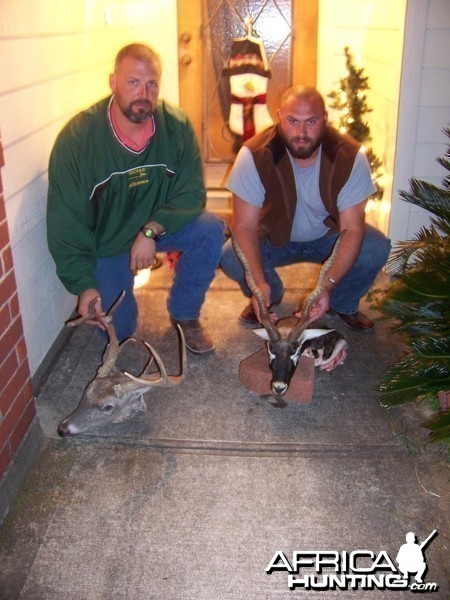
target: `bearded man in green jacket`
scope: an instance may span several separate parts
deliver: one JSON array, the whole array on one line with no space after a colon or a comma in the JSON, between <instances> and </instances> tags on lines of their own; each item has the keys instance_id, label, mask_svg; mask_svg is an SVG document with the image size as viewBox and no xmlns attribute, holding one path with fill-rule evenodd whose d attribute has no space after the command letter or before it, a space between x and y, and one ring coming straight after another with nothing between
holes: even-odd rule
<instances>
[{"instance_id":1,"label":"bearded man in green jacket","mask_svg":"<svg viewBox=\"0 0 450 600\"><path fill-rule=\"evenodd\" d=\"M77 310L82 317L87 314L90 302L97 297L96 312L104 313L124 289L126 297L113 316L118 338L122 340L134 334L137 321L137 307L133 292L134 276L139 270L153 266L157 252L181 252L167 303L171 323L182 326L188 349L198 354L214 350L214 344L199 320L200 310L220 259L224 235L224 224L213 215L204 212L206 197L200 153L191 124L181 110L158 98L161 69L160 58L151 47L141 44L130 44L119 51L110 80L112 94L74 117L59 134L50 157L47 215L48 244L57 268L57 274L68 291L78 296Z\"/></svg>"}]
</instances>

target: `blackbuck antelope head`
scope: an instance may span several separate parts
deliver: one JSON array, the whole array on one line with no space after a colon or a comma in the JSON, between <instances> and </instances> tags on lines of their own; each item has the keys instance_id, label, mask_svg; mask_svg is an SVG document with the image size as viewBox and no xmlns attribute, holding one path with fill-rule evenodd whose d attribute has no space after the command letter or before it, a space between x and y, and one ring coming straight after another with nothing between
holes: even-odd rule
<instances>
[{"instance_id":1,"label":"blackbuck antelope head","mask_svg":"<svg viewBox=\"0 0 450 600\"><path fill-rule=\"evenodd\" d=\"M311 321L310 312L312 307L323 291L327 274L335 259L344 231L338 238L330 256L321 268L315 288L306 298L302 305L301 318L291 317L281 319L275 323L271 320L268 308L261 290L256 285L247 259L238 244L233 231L230 230L234 249L244 269L246 282L252 294L256 299L259 310L260 322L264 329L255 330L256 334L267 340L267 348L269 356L269 365L272 373L271 388L272 394L276 396L283 396L288 389L301 354L314 358L316 367L332 364L341 351L344 358L347 344L343 338L338 332L328 329L307 329Z\"/></svg>"},{"instance_id":2,"label":"blackbuck antelope head","mask_svg":"<svg viewBox=\"0 0 450 600\"><path fill-rule=\"evenodd\" d=\"M75 327L89 320L97 321L105 330L109 341L100 365L94 378L88 385L77 408L58 425L58 433L62 436L72 436L109 423L118 423L130 419L135 413L146 410L143 394L152 388L178 385L183 381L187 365L185 342L182 330L178 327L181 349L181 370L180 375L174 376L168 375L165 367L160 357L154 348L147 342L143 342L151 355L149 360L139 376L135 376L127 372L120 371L115 365L119 352L119 344L112 319L114 312L124 296L124 291L105 316L98 315L95 311L96 298L89 304L89 311L87 315L68 322L68 326ZM154 359L160 373L146 373ZM121 346L129 341L135 341L129 338Z\"/></svg>"}]
</instances>

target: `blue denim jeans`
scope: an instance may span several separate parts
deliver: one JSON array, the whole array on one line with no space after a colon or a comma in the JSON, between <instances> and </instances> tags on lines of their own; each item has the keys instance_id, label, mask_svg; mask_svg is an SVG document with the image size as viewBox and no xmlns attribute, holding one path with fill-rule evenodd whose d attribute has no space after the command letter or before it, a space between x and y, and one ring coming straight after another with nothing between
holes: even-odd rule
<instances>
[{"instance_id":1,"label":"blue denim jeans","mask_svg":"<svg viewBox=\"0 0 450 600\"><path fill-rule=\"evenodd\" d=\"M377 275L386 262L391 248L390 240L373 227L366 225L366 231L358 258L353 266L330 295L330 307L341 313L351 314L357 312L360 299L366 295L373 283ZM330 234L309 242L290 242L282 247L273 247L269 240L261 241L260 246L265 276L271 290L270 303L275 302L282 297L284 290L283 284L275 268L301 262L322 263L329 257L338 234ZM229 239L223 250L221 264L224 273L239 284L245 296L250 298L251 294L245 282L243 269Z\"/></svg>"},{"instance_id":2,"label":"blue denim jeans","mask_svg":"<svg viewBox=\"0 0 450 600\"><path fill-rule=\"evenodd\" d=\"M173 284L168 295L167 304L169 315L177 320L199 319L201 307L205 299L206 292L214 276L220 259L224 238L224 223L214 215L203 212L199 217L174 234L164 236L156 244L157 252L179 251L182 253L175 269ZM134 278L129 266L129 253L115 257L98 259L95 275L99 283L98 289L101 295L103 308L106 312L118 297L122 290L126 291L125 297L115 313L113 320L119 340L123 340L135 334L138 312L133 290Z\"/></svg>"}]
</instances>

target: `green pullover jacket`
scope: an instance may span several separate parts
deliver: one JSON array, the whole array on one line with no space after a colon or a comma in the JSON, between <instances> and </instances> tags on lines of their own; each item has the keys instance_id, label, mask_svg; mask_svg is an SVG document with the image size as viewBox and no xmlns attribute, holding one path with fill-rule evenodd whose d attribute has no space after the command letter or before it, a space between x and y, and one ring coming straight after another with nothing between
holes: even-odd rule
<instances>
[{"instance_id":1,"label":"green pullover jacket","mask_svg":"<svg viewBox=\"0 0 450 600\"><path fill-rule=\"evenodd\" d=\"M129 251L141 227L151 219L163 225L167 234L173 234L197 217L204 209L206 199L200 151L191 125L183 111L160 99L155 114L155 132L147 146L140 153L129 150L117 139L109 120L109 104L112 98L105 98L73 118L63 129L57 138L50 157L47 211L47 235L49 248L56 265L58 276L68 291L77 295L90 288L99 287L94 275L97 258L117 256Z\"/></svg>"}]
</instances>

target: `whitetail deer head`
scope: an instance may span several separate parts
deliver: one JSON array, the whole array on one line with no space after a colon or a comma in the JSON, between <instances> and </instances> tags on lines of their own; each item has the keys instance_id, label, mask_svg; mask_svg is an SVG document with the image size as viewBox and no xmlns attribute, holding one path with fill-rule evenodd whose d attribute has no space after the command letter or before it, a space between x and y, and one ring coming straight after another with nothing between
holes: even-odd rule
<instances>
[{"instance_id":1,"label":"whitetail deer head","mask_svg":"<svg viewBox=\"0 0 450 600\"><path fill-rule=\"evenodd\" d=\"M234 249L244 269L246 282L258 305L260 318L260 322L264 329L260 329L254 332L267 340L267 347L269 358L269 366L272 373L271 388L272 394L276 396L283 396L288 389L301 354L314 358L317 367L333 360L347 345L342 336L334 330L326 329L308 329L311 319L310 314L311 308L324 290L324 284L327 274L335 259L342 237L345 232L341 233L335 244L330 256L321 268L315 288L306 298L302 306L302 315L300 319L293 317L281 319L275 323L271 320L264 296L255 283L248 261L238 244L233 231L230 229Z\"/></svg>"},{"instance_id":2,"label":"whitetail deer head","mask_svg":"<svg viewBox=\"0 0 450 600\"><path fill-rule=\"evenodd\" d=\"M181 345L181 371L179 375L175 376L168 375L160 357L154 348L147 342L143 342L151 354L150 359L139 376L134 376L129 373L120 371L115 365L119 352L119 345L112 318L124 295L123 291L106 316L102 316L95 313L95 304L98 298L94 298L89 305L89 311L87 315L68 322L68 326L75 327L89 320L94 320L103 326L109 338L109 342L103 356L102 363L98 369L95 378L89 383L77 408L58 425L58 434L64 437L78 434L109 423L119 423L128 419L138 412L146 410L143 394L151 388L157 387L178 385L183 381L187 364L185 343L182 330L178 327ZM160 373L146 373L149 367L153 362L154 358ZM122 345L133 339L129 338Z\"/></svg>"}]
</instances>

